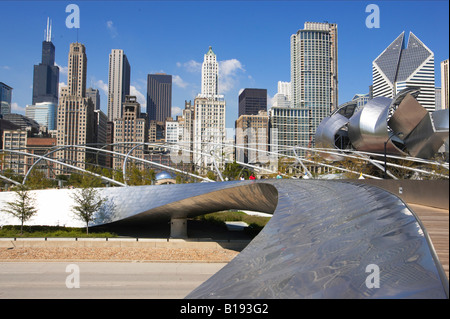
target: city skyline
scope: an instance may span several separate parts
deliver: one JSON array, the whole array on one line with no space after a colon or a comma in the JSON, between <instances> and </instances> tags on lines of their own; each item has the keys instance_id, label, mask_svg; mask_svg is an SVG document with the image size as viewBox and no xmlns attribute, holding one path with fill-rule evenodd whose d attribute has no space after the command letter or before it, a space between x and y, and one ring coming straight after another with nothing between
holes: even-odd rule
<instances>
[{"instance_id":1,"label":"city skyline","mask_svg":"<svg viewBox=\"0 0 450 319\"><path fill-rule=\"evenodd\" d=\"M131 95L136 95L144 110L146 105L146 80L148 74L164 72L173 76L172 116L180 115L186 100L193 100L201 90L201 59L211 46L219 58L219 94L224 94L227 105L226 128L233 128L238 115L238 93L245 88L262 88L268 90L268 109L272 105L271 101L277 92L278 81L290 81L290 36L300 30L306 21L337 23L339 30L339 105L348 101L356 94L367 94L372 81L372 61L402 32L412 32L428 46L435 54L436 87L440 87L440 62L448 58L448 1L422 1L376 2L380 10L380 28L369 29L364 23L370 13L364 12L368 3L360 1L344 2L328 2L326 7L321 2L295 1L290 2L258 1L241 2L233 1L170 2L144 1L130 3L101 1L92 3L85 1L78 2L80 10L80 29L67 29L64 23L68 15L65 11L67 3L49 2L1 2L7 13L1 24L4 30L9 23L15 25L13 31L6 33L4 40L8 48L0 53L0 80L13 88L12 99L12 113L25 114L25 106L32 103L33 65L40 62L43 34L48 16L52 21L52 41L56 48L56 63L60 68L60 86L67 86L67 59L70 43L78 41L85 45L88 61L86 86L99 89L101 96L101 110L107 115L108 59L111 49L121 49L126 53L131 65ZM210 10L220 10L222 15L209 24L202 23L198 18ZM242 21L244 12L254 12L245 16L248 20ZM131 15L133 19L129 24L126 20ZM423 15L424 9L433 14ZM148 23L146 14L152 17Z\"/></svg>"}]
</instances>

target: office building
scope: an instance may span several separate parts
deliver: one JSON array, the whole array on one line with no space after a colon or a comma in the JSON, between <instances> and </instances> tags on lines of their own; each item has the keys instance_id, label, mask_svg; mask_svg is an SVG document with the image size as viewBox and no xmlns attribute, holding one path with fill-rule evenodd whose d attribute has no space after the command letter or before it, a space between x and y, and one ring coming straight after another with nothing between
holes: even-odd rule
<instances>
[{"instance_id":1,"label":"office building","mask_svg":"<svg viewBox=\"0 0 450 319\"><path fill-rule=\"evenodd\" d=\"M101 105L100 104L100 97L99 90L90 87L86 89L86 96L92 100L94 108L94 110L100 110Z\"/></svg>"},{"instance_id":2,"label":"office building","mask_svg":"<svg viewBox=\"0 0 450 319\"><path fill-rule=\"evenodd\" d=\"M239 116L246 115L257 115L259 111L267 111L267 89L245 88L239 95Z\"/></svg>"},{"instance_id":3,"label":"office building","mask_svg":"<svg viewBox=\"0 0 450 319\"><path fill-rule=\"evenodd\" d=\"M34 66L33 83L32 104L36 105L37 103L48 102L58 106L59 82L59 67L55 65L55 48L51 38L51 24L49 24L49 20L47 20L46 38L42 43L42 59L40 64Z\"/></svg>"},{"instance_id":4,"label":"office building","mask_svg":"<svg viewBox=\"0 0 450 319\"><path fill-rule=\"evenodd\" d=\"M130 95L130 75L131 71L129 62L123 50L119 49L112 49L112 50L109 56L109 67L108 90L107 113L109 121L113 121L118 118L122 118L122 113L123 109L122 104L125 100L125 96Z\"/></svg>"},{"instance_id":5,"label":"office building","mask_svg":"<svg viewBox=\"0 0 450 319\"><path fill-rule=\"evenodd\" d=\"M201 88L201 92L198 97L205 98L212 98L219 94L219 65L217 61L217 57L213 51L211 46L210 46L207 53L204 56L204 60L202 64Z\"/></svg>"},{"instance_id":6,"label":"office building","mask_svg":"<svg viewBox=\"0 0 450 319\"><path fill-rule=\"evenodd\" d=\"M223 165L223 149L226 137L225 124L225 100L217 97L214 99L210 99L198 97L194 100L195 113L194 116L194 132L193 136L194 150L194 164L204 168L209 166L211 169L214 161L211 156L206 156L203 154L213 155L218 166Z\"/></svg>"},{"instance_id":7,"label":"office building","mask_svg":"<svg viewBox=\"0 0 450 319\"><path fill-rule=\"evenodd\" d=\"M9 114L11 113L11 108L12 92L13 88L9 86L2 82L0 82L0 115Z\"/></svg>"},{"instance_id":8,"label":"office building","mask_svg":"<svg viewBox=\"0 0 450 319\"><path fill-rule=\"evenodd\" d=\"M447 60L442 61L440 65L441 69L441 108L443 109L447 109L449 108L450 100L450 87L449 66L449 59L445 59Z\"/></svg>"},{"instance_id":9,"label":"office building","mask_svg":"<svg viewBox=\"0 0 450 319\"><path fill-rule=\"evenodd\" d=\"M435 82L434 59L434 53L410 31L407 45L404 31L372 62L373 80L373 97L383 97L392 98L398 93L406 88L420 88L420 92L416 100L426 109L431 112L435 110Z\"/></svg>"},{"instance_id":10,"label":"office building","mask_svg":"<svg viewBox=\"0 0 450 319\"><path fill-rule=\"evenodd\" d=\"M296 154L292 151L292 147L300 146L302 148L297 150L297 155L305 156L307 153L304 148L310 148L312 145L312 135L309 130L310 126L309 120L311 116L310 114L310 110L306 109L286 107L272 107L270 111L270 137L271 151L285 155L293 156Z\"/></svg>"},{"instance_id":11,"label":"office building","mask_svg":"<svg viewBox=\"0 0 450 319\"><path fill-rule=\"evenodd\" d=\"M147 115L149 121L165 122L167 117L171 117L172 97L172 76L162 73L158 73L156 74L149 74L147 80Z\"/></svg>"},{"instance_id":12,"label":"office building","mask_svg":"<svg viewBox=\"0 0 450 319\"><path fill-rule=\"evenodd\" d=\"M57 144L61 146L64 145L82 145L96 142L94 129L95 129L94 107L91 99L86 96L86 86L87 58L84 44L78 43L70 43L68 63L68 86L61 89L61 95L57 112ZM57 158L66 162L84 169L87 161L94 160L94 154L85 152L83 148L75 150L65 149L57 152Z\"/></svg>"},{"instance_id":13,"label":"office building","mask_svg":"<svg viewBox=\"0 0 450 319\"><path fill-rule=\"evenodd\" d=\"M202 65L202 91L197 96L194 101L194 117L193 146L194 154L193 156L194 164L204 168L208 167L213 169L214 163L219 167L223 167L224 163L223 150L226 137L225 120L226 103L223 95L219 94L218 78L219 68L216 55L210 46L208 51L204 56L204 61ZM213 155L208 157L204 154Z\"/></svg>"},{"instance_id":14,"label":"office building","mask_svg":"<svg viewBox=\"0 0 450 319\"><path fill-rule=\"evenodd\" d=\"M119 152L126 154L138 143L143 143L147 142L147 130L148 130L145 117L141 116L140 104L137 100L136 96L126 96L123 105L123 117L115 120L114 123L114 143L123 143L123 145L114 145L114 151ZM143 159L144 157L144 147L136 147L129 155ZM118 170L122 169L124 158L122 157L115 157L113 161L113 168ZM142 167L142 163L135 162L137 167Z\"/></svg>"},{"instance_id":15,"label":"office building","mask_svg":"<svg viewBox=\"0 0 450 319\"><path fill-rule=\"evenodd\" d=\"M56 119L57 113L56 115L57 106L52 102L41 102L34 105L27 105L25 111L25 116L36 121L41 127L45 127L47 131L56 129Z\"/></svg>"},{"instance_id":16,"label":"office building","mask_svg":"<svg viewBox=\"0 0 450 319\"><path fill-rule=\"evenodd\" d=\"M303 123L296 127L303 130L296 133L302 139L298 141L303 144L305 140L314 148L314 137L317 126L321 123L322 119L330 114L338 105L338 62L337 25L328 23L305 22L304 28L291 36L291 107L298 109L290 111L283 108L273 112L274 114L283 113L283 118L289 114L297 114L301 116L307 116L307 118L295 119L291 119L294 122L298 121ZM294 142L293 137L289 137L288 145ZM309 125L303 125L305 121Z\"/></svg>"},{"instance_id":17,"label":"office building","mask_svg":"<svg viewBox=\"0 0 450 319\"><path fill-rule=\"evenodd\" d=\"M236 140L235 144L236 146L235 157L236 161L253 164L267 164L269 160L268 152L269 150L269 119L267 111L261 110L255 115L241 115L236 122Z\"/></svg>"}]
</instances>

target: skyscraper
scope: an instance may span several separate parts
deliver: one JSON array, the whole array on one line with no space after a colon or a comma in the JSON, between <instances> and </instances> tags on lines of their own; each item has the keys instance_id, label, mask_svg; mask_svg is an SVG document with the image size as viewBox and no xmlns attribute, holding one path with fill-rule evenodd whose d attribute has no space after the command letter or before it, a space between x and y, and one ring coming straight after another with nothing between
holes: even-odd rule
<instances>
[{"instance_id":1,"label":"skyscraper","mask_svg":"<svg viewBox=\"0 0 450 319\"><path fill-rule=\"evenodd\" d=\"M411 32L410 32L407 45L405 45L405 32L403 32L372 62L373 78L373 97L377 97L381 96L385 97L392 98L403 89L415 87L420 88L420 92L416 100L429 111L435 111L435 83L434 60L434 53Z\"/></svg>"},{"instance_id":2,"label":"skyscraper","mask_svg":"<svg viewBox=\"0 0 450 319\"><path fill-rule=\"evenodd\" d=\"M441 108L444 109L448 109L449 107L450 101L449 103L450 97L450 91L449 63L449 59L447 59L441 62Z\"/></svg>"},{"instance_id":3,"label":"skyscraper","mask_svg":"<svg viewBox=\"0 0 450 319\"><path fill-rule=\"evenodd\" d=\"M298 144L305 145L314 146L314 137L316 129L324 117L328 116L330 112L338 106L338 85L337 24L306 22L303 30L299 30L291 36L291 107L303 110L299 112L281 111L286 116L295 116L295 114L302 116L301 122L309 124L305 126L303 123L298 129L303 130L296 133L298 137L302 137L302 140L298 140ZM277 142L284 143L281 139ZM294 139L289 138L290 142Z\"/></svg>"},{"instance_id":4,"label":"skyscraper","mask_svg":"<svg viewBox=\"0 0 450 319\"><path fill-rule=\"evenodd\" d=\"M2 82L0 82L0 114L2 115L11 113L11 108L12 92L13 88L9 86Z\"/></svg>"},{"instance_id":5,"label":"skyscraper","mask_svg":"<svg viewBox=\"0 0 450 319\"><path fill-rule=\"evenodd\" d=\"M245 88L239 95L239 116L244 115L257 115L261 111L267 111L267 89Z\"/></svg>"},{"instance_id":6,"label":"skyscraper","mask_svg":"<svg viewBox=\"0 0 450 319\"><path fill-rule=\"evenodd\" d=\"M36 106L36 103L47 102L53 103L54 105L58 105L59 83L59 67L55 65L55 47L51 41L51 25L47 20L46 38L42 44L42 59L40 65L34 65L33 84L33 89L32 104Z\"/></svg>"},{"instance_id":7,"label":"skyscraper","mask_svg":"<svg viewBox=\"0 0 450 319\"><path fill-rule=\"evenodd\" d=\"M99 91L100 90L89 87L86 91L86 96L90 98L91 98L92 101L94 106L94 110L100 110L100 96Z\"/></svg>"},{"instance_id":8,"label":"skyscraper","mask_svg":"<svg viewBox=\"0 0 450 319\"><path fill-rule=\"evenodd\" d=\"M118 118L121 118L123 110L122 105L125 100L125 96L130 94L130 65L126 55L125 55L123 50L119 49L113 49L109 56L109 68L108 91L107 112L109 121L113 121Z\"/></svg>"},{"instance_id":9,"label":"skyscraper","mask_svg":"<svg viewBox=\"0 0 450 319\"><path fill-rule=\"evenodd\" d=\"M208 52L204 56L204 61L202 65L201 89L201 93L198 97L207 98L211 98L218 94L219 90L218 87L219 83L218 79L219 65L215 54L210 45Z\"/></svg>"},{"instance_id":10,"label":"skyscraper","mask_svg":"<svg viewBox=\"0 0 450 319\"><path fill-rule=\"evenodd\" d=\"M123 105L123 117L119 118L114 121L114 143L120 143L135 142L142 143L147 142L147 131L146 120L141 115L140 105L135 96L126 96ZM120 145L114 146L114 150L118 152L126 153L131 150L134 145L130 144L128 145ZM124 159L123 157L115 157L113 160L113 168L120 170L122 167ZM143 148L135 148L130 155L140 158L143 158L144 152ZM138 164L139 168L142 165Z\"/></svg>"},{"instance_id":11,"label":"skyscraper","mask_svg":"<svg viewBox=\"0 0 450 319\"><path fill-rule=\"evenodd\" d=\"M149 74L147 81L147 115L149 121L165 122L167 117L171 117L172 97L172 76L162 73L158 73L156 74Z\"/></svg>"},{"instance_id":12,"label":"skyscraper","mask_svg":"<svg viewBox=\"0 0 450 319\"><path fill-rule=\"evenodd\" d=\"M218 166L223 165L223 149L226 137L225 122L225 117L226 103L223 95L219 94L218 76L219 72L219 67L216 56L210 46L208 51L204 56L204 61L202 65L202 92L198 94L194 101L194 134L193 138L194 146L194 163L204 168L213 165L215 161ZM213 158L202 154L214 154Z\"/></svg>"},{"instance_id":13,"label":"skyscraper","mask_svg":"<svg viewBox=\"0 0 450 319\"><path fill-rule=\"evenodd\" d=\"M57 114L57 145L79 145L91 143L95 143L95 136L94 128L95 124L94 111L92 100L86 96L86 83L87 59L84 44L76 43L71 43L69 52L68 65L68 86L62 89ZM57 158L65 161L70 164L75 165L81 168L85 168L86 161L90 155L80 148L76 151L65 149L57 152Z\"/></svg>"}]
</instances>

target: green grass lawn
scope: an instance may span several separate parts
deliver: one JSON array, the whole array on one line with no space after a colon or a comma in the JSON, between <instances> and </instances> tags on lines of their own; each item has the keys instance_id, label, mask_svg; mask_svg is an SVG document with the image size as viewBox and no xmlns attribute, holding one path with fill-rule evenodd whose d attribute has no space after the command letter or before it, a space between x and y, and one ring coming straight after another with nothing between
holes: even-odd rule
<instances>
[{"instance_id":1,"label":"green grass lawn","mask_svg":"<svg viewBox=\"0 0 450 319\"><path fill-rule=\"evenodd\" d=\"M226 227L225 222L230 221L241 221L247 223L249 226L244 230L252 235L257 235L264 227L270 219L270 217L265 217L249 215L243 212L223 211L225 212L219 212L202 215L193 219L203 221Z\"/></svg>"},{"instance_id":2,"label":"green grass lawn","mask_svg":"<svg viewBox=\"0 0 450 319\"><path fill-rule=\"evenodd\" d=\"M95 238L116 237L116 235L112 233L106 232L101 232L90 231L89 234L86 234L86 228L65 227L61 226L23 226L23 234L20 234L20 226L7 225L0 228L0 237L9 237L13 238L18 237L28 238L45 237L77 238L85 238L83 237Z\"/></svg>"}]
</instances>

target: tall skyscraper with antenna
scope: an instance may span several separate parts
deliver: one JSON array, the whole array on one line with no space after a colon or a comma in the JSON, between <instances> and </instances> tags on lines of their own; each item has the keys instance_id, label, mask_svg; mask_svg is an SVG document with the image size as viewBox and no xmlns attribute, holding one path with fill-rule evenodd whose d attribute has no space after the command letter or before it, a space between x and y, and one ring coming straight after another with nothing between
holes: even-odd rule
<instances>
[{"instance_id":1,"label":"tall skyscraper with antenna","mask_svg":"<svg viewBox=\"0 0 450 319\"><path fill-rule=\"evenodd\" d=\"M48 102L58 105L59 67L55 65L55 47L52 42L51 35L52 28L51 21L48 17L47 23L47 27L45 31L44 40L42 43L42 56L41 63L37 65L34 65L33 88L32 104L34 105L37 103Z\"/></svg>"}]
</instances>

